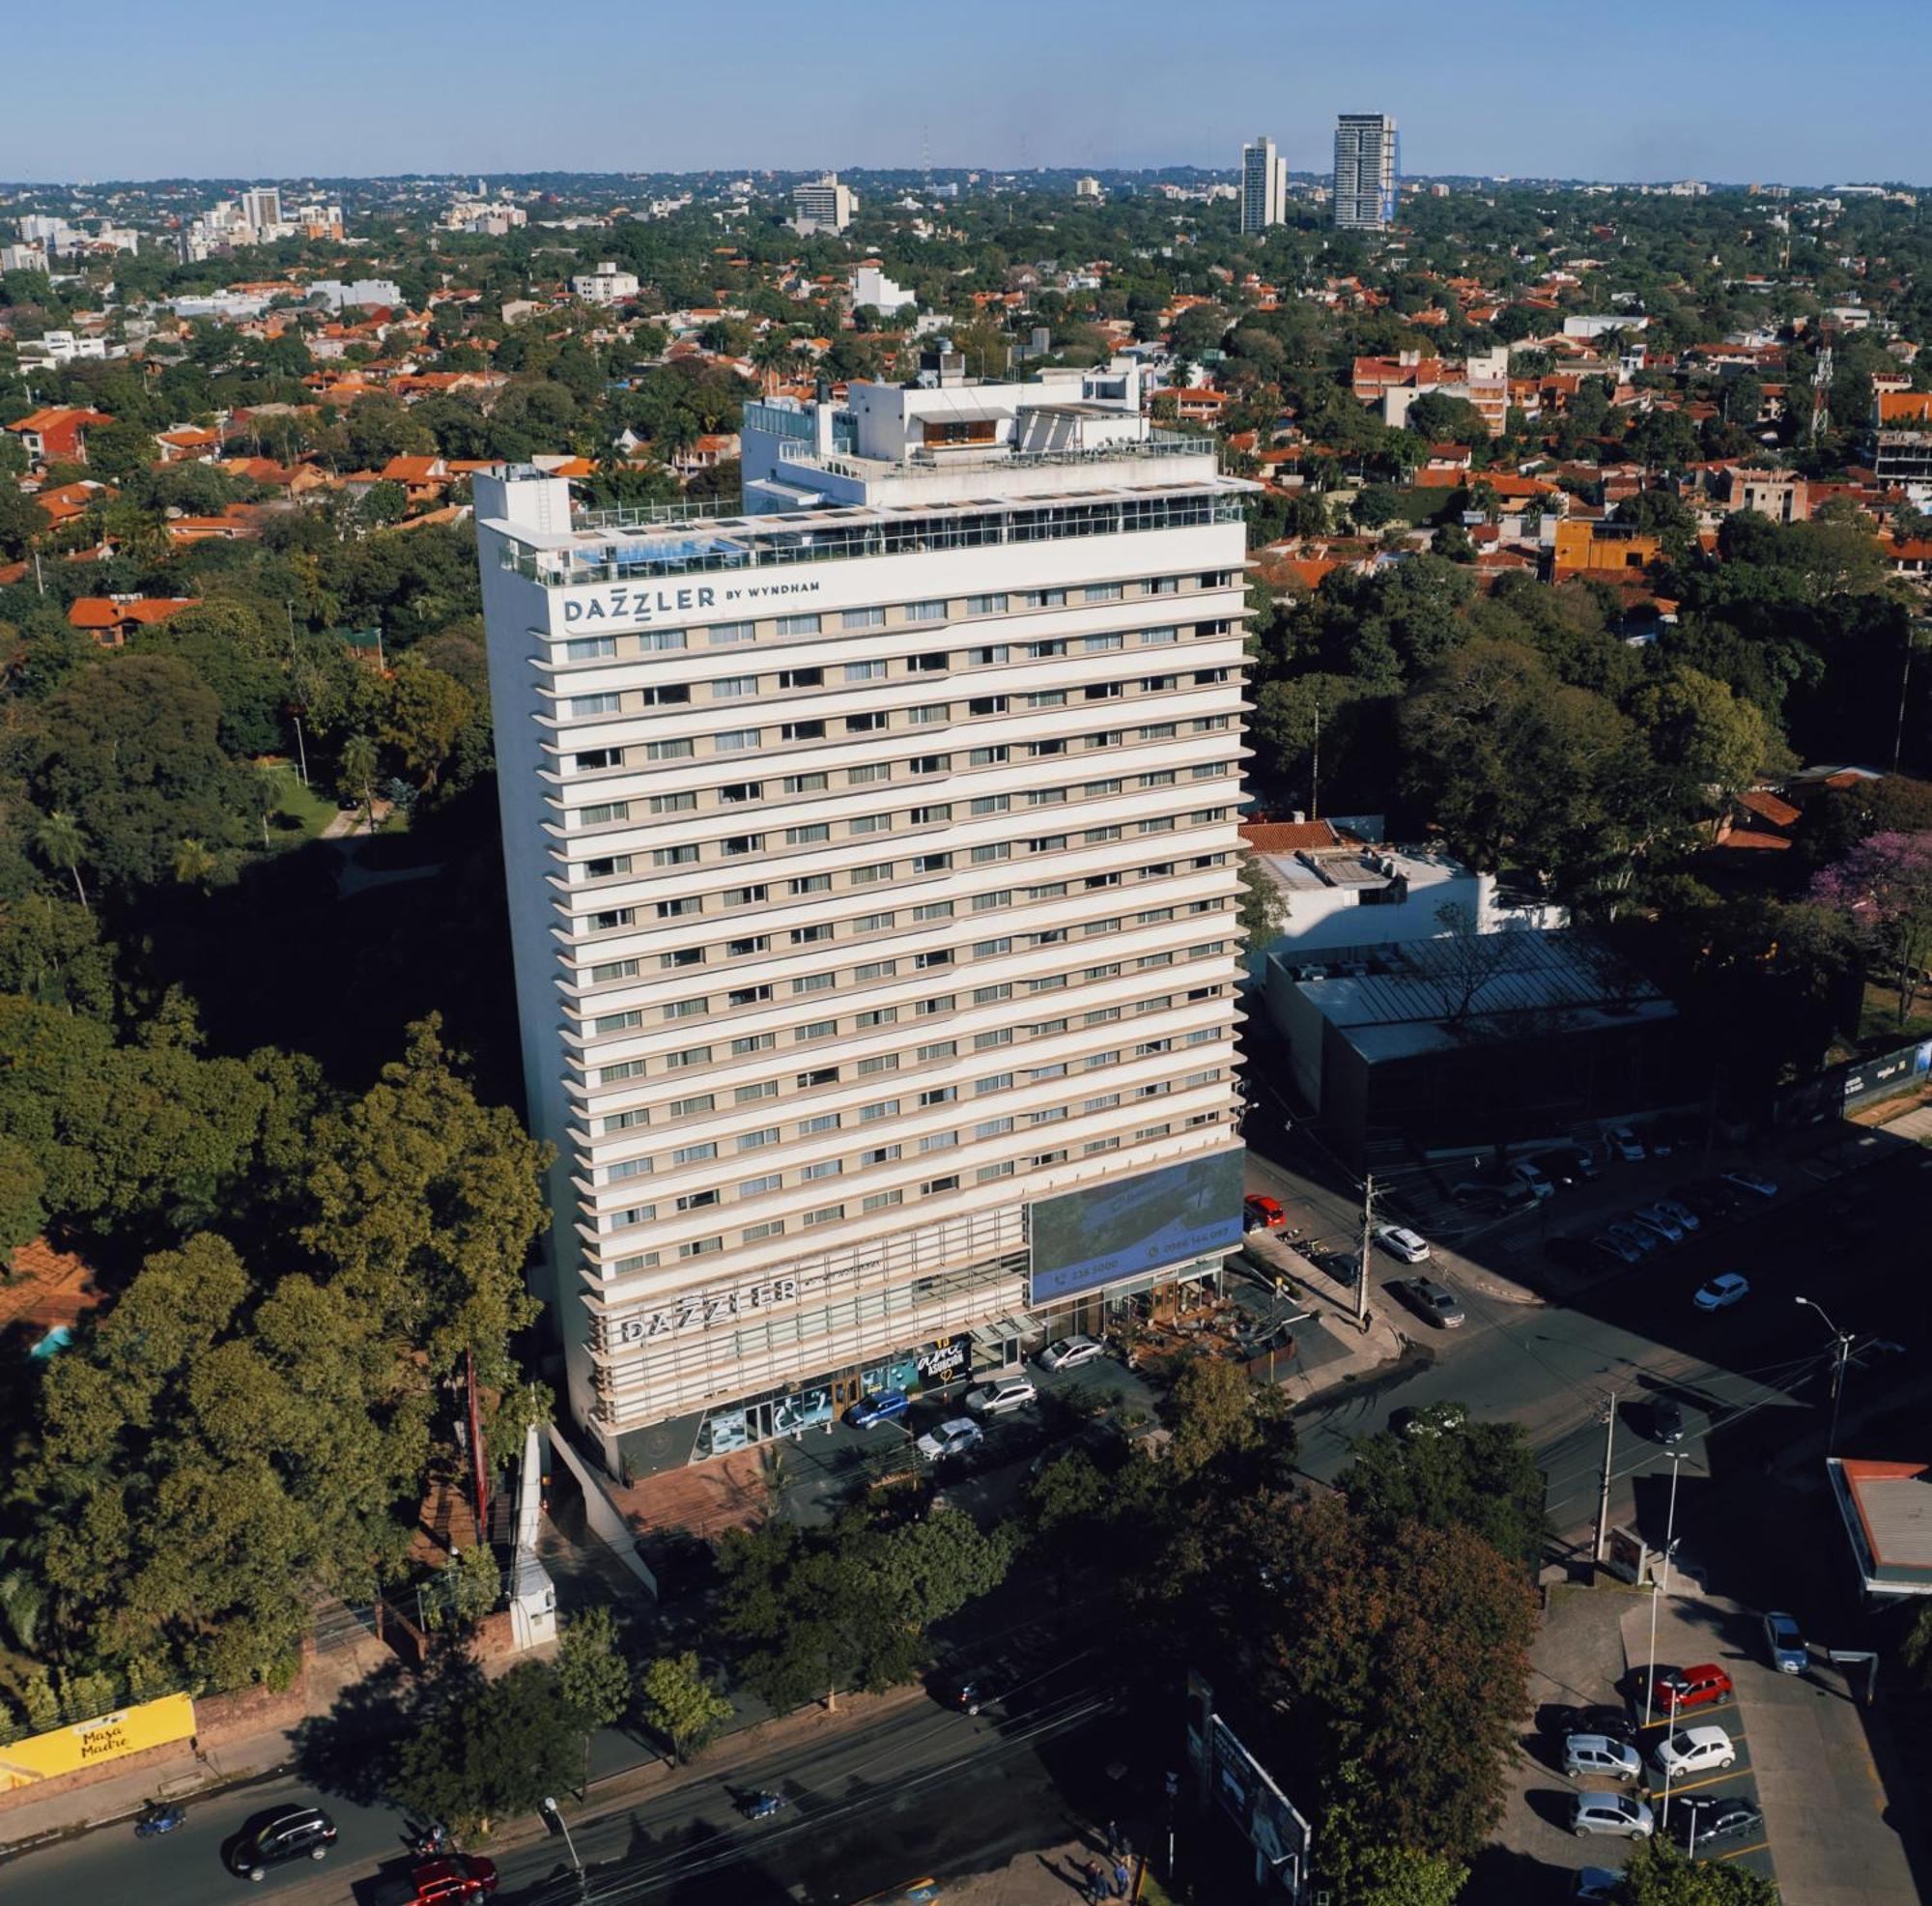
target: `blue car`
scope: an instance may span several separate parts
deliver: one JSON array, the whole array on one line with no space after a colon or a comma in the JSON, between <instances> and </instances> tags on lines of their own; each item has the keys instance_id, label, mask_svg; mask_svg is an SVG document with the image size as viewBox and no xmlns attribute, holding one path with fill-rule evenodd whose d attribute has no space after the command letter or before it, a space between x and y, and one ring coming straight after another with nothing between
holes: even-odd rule
<instances>
[{"instance_id":1,"label":"blue car","mask_svg":"<svg viewBox=\"0 0 1932 1906\"><path fill-rule=\"evenodd\" d=\"M843 1418L849 1426L861 1429L868 1429L880 1423L903 1417L909 1407L909 1397L901 1390L886 1389L862 1399L848 1408Z\"/></svg>"},{"instance_id":2,"label":"blue car","mask_svg":"<svg viewBox=\"0 0 1932 1906\"><path fill-rule=\"evenodd\" d=\"M1792 1615L1781 1611L1771 1611L1764 1616L1767 1650L1773 1664L1785 1673L1804 1673L1808 1665L1808 1653L1800 1627Z\"/></svg>"}]
</instances>

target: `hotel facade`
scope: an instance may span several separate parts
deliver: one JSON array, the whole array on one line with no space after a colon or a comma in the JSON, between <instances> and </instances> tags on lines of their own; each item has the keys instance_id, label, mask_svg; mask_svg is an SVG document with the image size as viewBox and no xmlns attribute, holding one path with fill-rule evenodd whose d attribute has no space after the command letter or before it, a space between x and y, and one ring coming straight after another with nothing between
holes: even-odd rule
<instances>
[{"instance_id":1,"label":"hotel facade","mask_svg":"<svg viewBox=\"0 0 1932 1906\"><path fill-rule=\"evenodd\" d=\"M948 360L925 389L854 384L844 404L746 406L743 513L581 513L563 480L523 468L474 479L508 891L530 1124L555 1148L545 1289L564 1351L568 1408L612 1467L645 1473L814 1427L872 1389L940 1385L1010 1362L1049 1328L1096 1326L1123 1294L1216 1272L1241 1229L1234 1055L1245 484L1219 474L1212 444L1151 428L1134 370L975 385Z\"/></svg>"}]
</instances>

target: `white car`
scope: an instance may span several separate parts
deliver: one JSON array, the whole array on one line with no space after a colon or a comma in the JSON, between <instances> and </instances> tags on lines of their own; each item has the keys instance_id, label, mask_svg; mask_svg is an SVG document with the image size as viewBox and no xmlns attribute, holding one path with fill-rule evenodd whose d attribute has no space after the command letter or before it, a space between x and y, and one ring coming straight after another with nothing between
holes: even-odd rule
<instances>
[{"instance_id":1,"label":"white car","mask_svg":"<svg viewBox=\"0 0 1932 1906\"><path fill-rule=\"evenodd\" d=\"M983 1439L984 1432L980 1424L968 1418L948 1419L917 1439L915 1446L920 1456L927 1461L935 1462L947 1457L959 1455L975 1447Z\"/></svg>"},{"instance_id":2,"label":"white car","mask_svg":"<svg viewBox=\"0 0 1932 1906\"><path fill-rule=\"evenodd\" d=\"M1431 1248L1426 1239L1412 1230L1399 1225L1383 1225L1375 1232L1375 1238L1388 1254L1404 1263L1412 1265L1427 1262L1431 1256Z\"/></svg>"},{"instance_id":3,"label":"white car","mask_svg":"<svg viewBox=\"0 0 1932 1906\"><path fill-rule=\"evenodd\" d=\"M991 1416L1031 1406L1037 1401L1037 1391L1033 1382L1024 1377L1011 1377L991 1381L975 1388L965 1399L967 1408L978 1416Z\"/></svg>"},{"instance_id":4,"label":"white car","mask_svg":"<svg viewBox=\"0 0 1932 1906\"><path fill-rule=\"evenodd\" d=\"M1539 1201L1552 1196L1555 1188L1548 1177L1533 1161L1525 1159L1514 1162L1510 1167L1510 1176L1527 1187L1534 1198Z\"/></svg>"},{"instance_id":5,"label":"white car","mask_svg":"<svg viewBox=\"0 0 1932 1906\"><path fill-rule=\"evenodd\" d=\"M1666 1736L1654 1749L1653 1757L1659 1770L1674 1781L1703 1773L1728 1770L1736 1760L1736 1746L1722 1726L1706 1725L1684 1729Z\"/></svg>"},{"instance_id":6,"label":"white car","mask_svg":"<svg viewBox=\"0 0 1932 1906\"><path fill-rule=\"evenodd\" d=\"M1711 1313L1732 1306L1746 1297L1750 1290L1747 1280L1738 1273L1721 1273L1701 1286L1694 1294L1693 1303L1700 1312Z\"/></svg>"},{"instance_id":7,"label":"white car","mask_svg":"<svg viewBox=\"0 0 1932 1906\"><path fill-rule=\"evenodd\" d=\"M1742 1166L1722 1174L1724 1181L1738 1188L1766 1199L1775 1198L1778 1193L1779 1185L1777 1181L1757 1167Z\"/></svg>"},{"instance_id":8,"label":"white car","mask_svg":"<svg viewBox=\"0 0 1932 1906\"><path fill-rule=\"evenodd\" d=\"M1610 1150L1626 1161L1642 1161L1646 1155L1646 1147L1629 1125L1616 1125L1605 1131L1605 1139Z\"/></svg>"},{"instance_id":9,"label":"white car","mask_svg":"<svg viewBox=\"0 0 1932 1906\"><path fill-rule=\"evenodd\" d=\"M1104 1354L1104 1346L1099 1340L1086 1335L1074 1335L1053 1342L1037 1354L1037 1360L1041 1368L1051 1371L1075 1369Z\"/></svg>"}]
</instances>

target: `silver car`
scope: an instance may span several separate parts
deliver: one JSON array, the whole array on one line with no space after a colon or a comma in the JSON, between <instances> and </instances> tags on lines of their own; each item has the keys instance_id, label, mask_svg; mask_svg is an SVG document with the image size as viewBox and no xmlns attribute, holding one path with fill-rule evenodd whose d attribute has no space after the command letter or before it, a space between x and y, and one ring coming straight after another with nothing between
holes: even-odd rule
<instances>
[{"instance_id":1,"label":"silver car","mask_svg":"<svg viewBox=\"0 0 1932 1906\"><path fill-rule=\"evenodd\" d=\"M991 1416L1031 1406L1037 1401L1037 1392L1033 1382L1023 1376L990 1381L973 1390L965 1399L967 1408L978 1416Z\"/></svg>"},{"instance_id":2,"label":"silver car","mask_svg":"<svg viewBox=\"0 0 1932 1906\"><path fill-rule=\"evenodd\" d=\"M1569 1778L1605 1778L1623 1781L1635 1781L1642 1777L1642 1761L1635 1750L1628 1744L1602 1735L1577 1734L1568 1737L1565 1743L1563 1771Z\"/></svg>"},{"instance_id":3,"label":"silver car","mask_svg":"<svg viewBox=\"0 0 1932 1906\"><path fill-rule=\"evenodd\" d=\"M935 1462L947 1457L959 1455L977 1446L983 1438L984 1434L980 1424L969 1418L955 1418L943 1422L934 1429L918 1438L915 1446L922 1459Z\"/></svg>"},{"instance_id":4,"label":"silver car","mask_svg":"<svg viewBox=\"0 0 1932 1906\"><path fill-rule=\"evenodd\" d=\"M1074 1335L1054 1341L1038 1353L1037 1360L1041 1367L1050 1371L1073 1369L1103 1355L1104 1346L1100 1341L1089 1335Z\"/></svg>"},{"instance_id":5,"label":"silver car","mask_svg":"<svg viewBox=\"0 0 1932 1906\"><path fill-rule=\"evenodd\" d=\"M1575 1797L1571 1812L1570 1828L1578 1838L1599 1835L1635 1839L1649 1838L1654 1831L1654 1817L1648 1806L1624 1795L1610 1792L1581 1792Z\"/></svg>"}]
</instances>

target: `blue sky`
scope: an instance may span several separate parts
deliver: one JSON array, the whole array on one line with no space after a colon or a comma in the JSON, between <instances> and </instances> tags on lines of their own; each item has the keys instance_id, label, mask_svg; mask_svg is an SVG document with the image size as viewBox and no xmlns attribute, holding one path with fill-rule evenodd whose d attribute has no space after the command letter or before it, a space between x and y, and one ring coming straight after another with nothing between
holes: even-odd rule
<instances>
[{"instance_id":1,"label":"blue sky","mask_svg":"<svg viewBox=\"0 0 1932 1906\"><path fill-rule=\"evenodd\" d=\"M368 175L412 171L611 170L916 164L1089 167L1233 162L1241 140L1266 130L1298 169L1322 167L1335 111L1390 110L1400 118L1408 170L1819 183L1878 177L1932 182L1932 114L1899 106L1925 72L1928 0L1631 0L1565 7L1545 1L1228 0L1196 10L1126 0L574 0L549 7L490 0L418 10L349 0L296 11L255 0L93 0L86 7L22 6L8 29L9 108L0 121L0 179Z\"/></svg>"}]
</instances>

